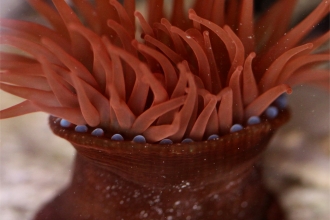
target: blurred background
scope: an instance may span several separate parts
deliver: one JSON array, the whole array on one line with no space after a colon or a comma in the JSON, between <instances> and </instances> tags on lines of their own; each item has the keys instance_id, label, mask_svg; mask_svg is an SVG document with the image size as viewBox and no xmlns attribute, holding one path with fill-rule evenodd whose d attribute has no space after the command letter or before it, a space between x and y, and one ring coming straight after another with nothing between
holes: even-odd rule
<instances>
[{"instance_id":1,"label":"blurred background","mask_svg":"<svg viewBox=\"0 0 330 220\"><path fill-rule=\"evenodd\" d=\"M264 157L265 174L268 187L277 195L287 214L289 220L330 220L330 137L329 128L330 120L329 115L330 103L328 91L306 86L301 86L294 89L293 94L289 96L289 104L292 111L292 117L289 123L278 131ZM47 114L35 113L24 116L0 121L0 215L3 220L31 219L40 206L55 196L57 192L67 184L70 180L71 167L74 155L74 151L70 144L52 134L48 126ZM1 17L9 17L40 22L36 14L24 0L1 0L0 5ZM308 14L320 1L300 0L296 9L293 23L297 22ZM0 109L6 108L22 101L20 99L0 91ZM257 11L264 10L275 0L257 0L255 6ZM329 18L326 18L314 32L329 30ZM138 8L144 12L143 1L138 1Z\"/></svg>"}]
</instances>

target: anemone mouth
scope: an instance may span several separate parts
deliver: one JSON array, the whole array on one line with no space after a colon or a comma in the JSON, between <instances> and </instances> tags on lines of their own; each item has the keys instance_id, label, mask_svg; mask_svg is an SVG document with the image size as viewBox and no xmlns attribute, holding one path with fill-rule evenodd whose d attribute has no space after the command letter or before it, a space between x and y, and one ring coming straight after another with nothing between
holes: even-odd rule
<instances>
[{"instance_id":1,"label":"anemone mouth","mask_svg":"<svg viewBox=\"0 0 330 220\"><path fill-rule=\"evenodd\" d=\"M313 39L309 43L299 44L309 32L330 10L328 1L323 0L313 12L294 28L289 31L288 24L296 1L287 2L280 0L255 22L253 11L253 1L214 1L205 5L203 1L197 0L193 8L183 15L183 1L178 1L173 5L171 17L165 18L162 0L148 0L148 20L140 12L134 12L135 0L126 0L122 6L118 1L96 0L94 5L86 1L73 0L77 13L63 0L53 0L53 5L38 0L27 0L31 5L50 22L52 29L29 22L6 19L1 19L1 44L11 45L27 53L30 57L1 52L0 62L1 66L1 89L27 100L17 105L1 111L0 118L8 118L38 111L43 111L63 119L63 126L75 124L77 132L84 132L94 128L93 134L97 136L117 134L116 138L130 140L138 135L135 141L153 143L179 143L187 137L197 142L234 132L251 123L258 123L258 117L266 113L270 117L276 117L277 110L271 106L284 93L292 93L291 86L307 81L328 87L329 72L325 69L316 68L315 65L329 60L328 51L315 52L329 39L329 32ZM142 30L141 41L135 40L135 16ZM285 7L285 14L277 13Z\"/></svg>"}]
</instances>

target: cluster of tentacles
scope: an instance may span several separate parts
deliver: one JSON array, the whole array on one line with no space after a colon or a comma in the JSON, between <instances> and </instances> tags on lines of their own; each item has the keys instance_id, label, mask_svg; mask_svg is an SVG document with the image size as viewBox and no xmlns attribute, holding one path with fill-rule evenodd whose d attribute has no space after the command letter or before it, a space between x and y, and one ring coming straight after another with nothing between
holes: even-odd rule
<instances>
[{"instance_id":1,"label":"cluster of tentacles","mask_svg":"<svg viewBox=\"0 0 330 220\"><path fill-rule=\"evenodd\" d=\"M91 128L103 128L94 132L95 135L102 135L105 129L107 136L119 133L126 139L130 139L137 135L143 135L149 143L154 143L166 139L177 142L187 138L198 141L237 130L249 123L258 123L259 118L274 101L284 93L291 93L291 85L309 82L328 87L329 71L324 68L319 68L319 63L329 61L329 51L319 51L320 47L329 40L329 32L312 39L307 43L300 44L316 24L329 13L329 1L322 1L314 11L295 27L289 30L289 25L296 1L279 0L265 13L256 20L253 11L253 1L247 0L218 1L210 0L197 0L194 5L188 12L184 12L184 0L174 0L171 13L164 13L164 0L151 0L147 2L148 9L147 20L135 9L135 0L125 0L123 6L115 0L95 0L93 4L86 0L72 0L75 11L63 0L53 0L53 6L41 0L26 0L50 22L51 28L31 22L7 19L1 19L1 44L5 44L18 48L22 53L1 52L1 89L14 95L25 98L24 102L1 111L1 118L8 118L38 111L43 111L63 119L63 126L78 125L76 130L83 132ZM136 37L135 19L142 32L140 41Z\"/></svg>"}]
</instances>

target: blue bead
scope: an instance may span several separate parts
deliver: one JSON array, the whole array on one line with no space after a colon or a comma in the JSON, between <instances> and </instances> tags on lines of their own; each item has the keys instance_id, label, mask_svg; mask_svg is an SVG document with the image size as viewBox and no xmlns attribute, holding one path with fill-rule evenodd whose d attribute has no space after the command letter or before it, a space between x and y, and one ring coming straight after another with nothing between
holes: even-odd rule
<instances>
[{"instance_id":1,"label":"blue bead","mask_svg":"<svg viewBox=\"0 0 330 220\"><path fill-rule=\"evenodd\" d=\"M103 129L99 128L97 128L93 130L91 134L94 136L98 136L99 137L104 135L104 133Z\"/></svg>"},{"instance_id":2,"label":"blue bead","mask_svg":"<svg viewBox=\"0 0 330 220\"><path fill-rule=\"evenodd\" d=\"M61 119L60 124L62 127L67 127L65 128L70 127L71 123L68 121L64 119Z\"/></svg>"},{"instance_id":3,"label":"blue bead","mask_svg":"<svg viewBox=\"0 0 330 220\"><path fill-rule=\"evenodd\" d=\"M88 129L86 125L78 125L75 127L75 131L80 133L84 133L88 131Z\"/></svg>"},{"instance_id":4,"label":"blue bead","mask_svg":"<svg viewBox=\"0 0 330 220\"><path fill-rule=\"evenodd\" d=\"M146 141L145 137L141 135L138 135L134 137L132 141L136 143L146 143Z\"/></svg>"},{"instance_id":5,"label":"blue bead","mask_svg":"<svg viewBox=\"0 0 330 220\"><path fill-rule=\"evenodd\" d=\"M207 140L215 140L219 139L219 135L213 134L214 135L210 135Z\"/></svg>"},{"instance_id":6,"label":"blue bead","mask_svg":"<svg viewBox=\"0 0 330 220\"><path fill-rule=\"evenodd\" d=\"M279 112L277 107L271 106L267 108L265 112L266 116L271 119L275 118L276 116L277 118L278 112Z\"/></svg>"},{"instance_id":7,"label":"blue bead","mask_svg":"<svg viewBox=\"0 0 330 220\"><path fill-rule=\"evenodd\" d=\"M243 126L239 124L235 124L230 128L230 132L232 133L237 132L243 129Z\"/></svg>"},{"instance_id":8,"label":"blue bead","mask_svg":"<svg viewBox=\"0 0 330 220\"><path fill-rule=\"evenodd\" d=\"M125 139L121 136L123 135L118 134L114 134L111 138L111 140L118 141L122 141Z\"/></svg>"},{"instance_id":9,"label":"blue bead","mask_svg":"<svg viewBox=\"0 0 330 220\"><path fill-rule=\"evenodd\" d=\"M169 139L164 139L160 141L159 144L173 144L173 141Z\"/></svg>"},{"instance_id":10,"label":"blue bead","mask_svg":"<svg viewBox=\"0 0 330 220\"><path fill-rule=\"evenodd\" d=\"M259 124L261 121L259 117L257 116L253 116L249 118L247 122L248 126L249 125Z\"/></svg>"},{"instance_id":11,"label":"blue bead","mask_svg":"<svg viewBox=\"0 0 330 220\"><path fill-rule=\"evenodd\" d=\"M193 143L194 141L193 140L189 138L185 138L184 141L183 139L181 143Z\"/></svg>"},{"instance_id":12,"label":"blue bead","mask_svg":"<svg viewBox=\"0 0 330 220\"><path fill-rule=\"evenodd\" d=\"M276 106L280 109L284 109L286 108L288 104L287 96L284 92L284 94L280 95L275 101Z\"/></svg>"}]
</instances>

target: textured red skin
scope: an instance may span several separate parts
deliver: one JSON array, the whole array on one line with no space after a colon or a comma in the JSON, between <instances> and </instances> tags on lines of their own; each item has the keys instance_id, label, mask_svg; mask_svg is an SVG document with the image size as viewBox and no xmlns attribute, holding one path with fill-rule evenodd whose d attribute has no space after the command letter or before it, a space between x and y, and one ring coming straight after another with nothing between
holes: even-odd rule
<instances>
[{"instance_id":1,"label":"textured red skin","mask_svg":"<svg viewBox=\"0 0 330 220\"><path fill-rule=\"evenodd\" d=\"M99 138L86 134L77 134L73 130L61 128L55 118L50 117L51 127L54 133L70 141L77 151L73 176L71 184L52 201L43 207L34 219L128 219L132 220L137 219L189 219L193 220L234 219L254 220L263 219L280 219L279 210L272 198L263 185L259 159L274 132L289 119L289 113L285 110L275 120L264 120L260 124L246 127L243 131L226 135L215 141L208 141L185 144L162 145L154 144L138 144L127 141L115 142L105 138Z\"/></svg>"}]
</instances>

